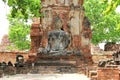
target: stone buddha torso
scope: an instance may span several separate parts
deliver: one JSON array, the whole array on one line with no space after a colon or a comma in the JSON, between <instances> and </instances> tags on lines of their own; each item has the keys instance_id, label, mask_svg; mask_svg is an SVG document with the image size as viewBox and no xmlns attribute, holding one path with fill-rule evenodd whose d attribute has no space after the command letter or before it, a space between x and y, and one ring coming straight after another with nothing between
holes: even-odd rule
<instances>
[{"instance_id":1,"label":"stone buddha torso","mask_svg":"<svg viewBox=\"0 0 120 80\"><path fill-rule=\"evenodd\" d=\"M54 31L50 31L48 35L48 48L47 46L48 50L53 51L59 51L63 50L68 47L68 45L70 42L69 36L67 32L60 30L56 31L58 30L52 30Z\"/></svg>"},{"instance_id":2,"label":"stone buddha torso","mask_svg":"<svg viewBox=\"0 0 120 80\"><path fill-rule=\"evenodd\" d=\"M70 42L69 34L66 32L62 30L61 31L63 24L60 18L59 17L58 15L55 19L54 24L54 30L48 32L48 44L47 48L49 52L54 51L59 51L57 52L65 50L68 46Z\"/></svg>"},{"instance_id":3,"label":"stone buddha torso","mask_svg":"<svg viewBox=\"0 0 120 80\"><path fill-rule=\"evenodd\" d=\"M55 18L54 25L54 30L48 32L48 44L46 48L42 50L41 54L42 52L44 54L57 53L55 54L60 53L61 55L64 51L64 54L66 50L65 50L68 46L70 42L70 37L68 33L62 30L61 30L63 25L62 22L58 16Z\"/></svg>"}]
</instances>

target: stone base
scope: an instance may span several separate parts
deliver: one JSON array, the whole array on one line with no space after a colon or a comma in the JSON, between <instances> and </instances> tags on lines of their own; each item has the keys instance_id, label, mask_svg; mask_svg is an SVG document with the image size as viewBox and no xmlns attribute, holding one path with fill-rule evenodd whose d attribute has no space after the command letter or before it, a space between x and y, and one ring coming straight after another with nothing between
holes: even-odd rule
<instances>
[{"instance_id":1,"label":"stone base","mask_svg":"<svg viewBox=\"0 0 120 80\"><path fill-rule=\"evenodd\" d=\"M74 67L68 66L34 66L36 67L32 67L29 72L30 73L36 74L47 73L47 74L52 73L76 73L77 71L78 70Z\"/></svg>"}]
</instances>

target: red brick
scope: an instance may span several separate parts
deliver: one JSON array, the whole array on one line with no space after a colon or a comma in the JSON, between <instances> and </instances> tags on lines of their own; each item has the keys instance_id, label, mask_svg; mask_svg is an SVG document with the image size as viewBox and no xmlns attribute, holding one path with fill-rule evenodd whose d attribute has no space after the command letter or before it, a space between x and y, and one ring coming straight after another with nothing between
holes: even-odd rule
<instances>
[{"instance_id":1,"label":"red brick","mask_svg":"<svg viewBox=\"0 0 120 80\"><path fill-rule=\"evenodd\" d=\"M4 62L3 61L7 62L11 61L13 63L17 62L16 61L16 55L19 54L24 56L24 60L27 61L28 57L28 53L24 52L16 51L11 52L13 51L6 52L8 51L4 52L0 52L0 62Z\"/></svg>"}]
</instances>

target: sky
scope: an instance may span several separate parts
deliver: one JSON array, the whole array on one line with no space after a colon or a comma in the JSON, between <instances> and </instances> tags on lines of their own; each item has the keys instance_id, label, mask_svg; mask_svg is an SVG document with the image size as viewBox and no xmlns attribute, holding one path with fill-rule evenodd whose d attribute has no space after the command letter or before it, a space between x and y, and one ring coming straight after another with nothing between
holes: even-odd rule
<instances>
[{"instance_id":1,"label":"sky","mask_svg":"<svg viewBox=\"0 0 120 80\"><path fill-rule=\"evenodd\" d=\"M116 9L115 11L118 13L120 13L120 4Z\"/></svg>"},{"instance_id":2,"label":"sky","mask_svg":"<svg viewBox=\"0 0 120 80\"><path fill-rule=\"evenodd\" d=\"M8 34L8 30L9 22L7 19L6 14L9 13L9 7L3 2L1 1L3 0L0 0L0 11L1 9L0 14L0 43L1 41L1 40L3 36L3 35Z\"/></svg>"}]
</instances>

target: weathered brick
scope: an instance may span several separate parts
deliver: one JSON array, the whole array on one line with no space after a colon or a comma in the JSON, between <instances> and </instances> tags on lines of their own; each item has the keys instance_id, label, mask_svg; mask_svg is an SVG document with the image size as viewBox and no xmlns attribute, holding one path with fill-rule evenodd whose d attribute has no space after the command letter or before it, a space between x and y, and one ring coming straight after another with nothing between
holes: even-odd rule
<instances>
[{"instance_id":1,"label":"weathered brick","mask_svg":"<svg viewBox=\"0 0 120 80\"><path fill-rule=\"evenodd\" d=\"M98 75L97 80L119 80L119 69L117 68L99 68L98 71Z\"/></svg>"},{"instance_id":2,"label":"weathered brick","mask_svg":"<svg viewBox=\"0 0 120 80\"><path fill-rule=\"evenodd\" d=\"M7 63L10 61L13 63L17 62L16 61L16 55L18 54L23 55L25 61L27 61L28 57L28 53L19 51L3 51L5 52L0 52L0 62L4 62L3 61Z\"/></svg>"}]
</instances>

